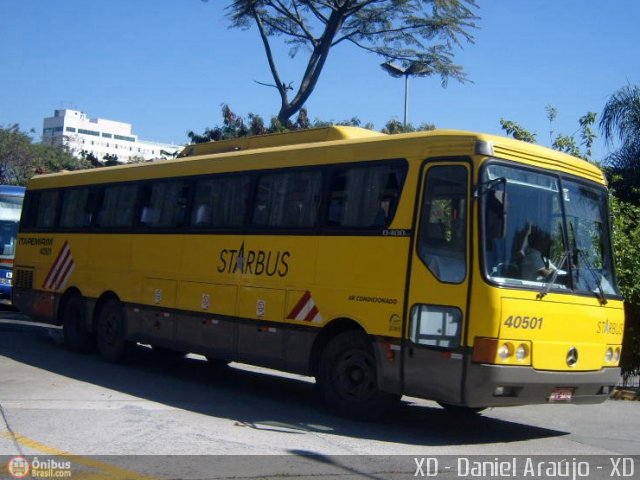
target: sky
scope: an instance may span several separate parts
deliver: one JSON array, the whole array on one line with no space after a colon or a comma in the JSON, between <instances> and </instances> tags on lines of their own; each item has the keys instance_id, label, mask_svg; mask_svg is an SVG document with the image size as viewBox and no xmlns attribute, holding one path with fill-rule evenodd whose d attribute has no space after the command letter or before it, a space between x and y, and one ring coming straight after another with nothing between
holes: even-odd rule
<instances>
[{"instance_id":1,"label":"sky","mask_svg":"<svg viewBox=\"0 0 640 480\"><path fill-rule=\"evenodd\" d=\"M276 90L256 83L272 81L257 30L230 29L225 9L231 0L0 0L0 127L18 123L22 130L35 129L34 140L39 141L44 117L52 116L55 109L68 108L85 111L89 116L127 122L141 139L180 144L186 143L188 130L199 132L222 123L220 104L227 103L239 116L254 112L268 119L278 112L280 100ZM433 122L437 127L501 134L500 118L513 120L537 134L539 144L551 144L545 107L552 104L559 112L553 128L556 133L573 134L578 128L578 118L590 111L600 113L610 95L625 84L640 84L640 1L628 0L477 0L480 8L475 43L456 50L456 62L462 65L473 83L462 85L453 80L443 89L439 77L413 78L410 82L409 121L415 125ZM332 50L317 86L307 103L310 118L336 122L356 117L380 130L391 118L403 121L404 80L391 77L380 68L381 58L344 43ZM299 84L304 52L291 61L287 47L275 39L275 51L283 80ZM593 157L599 161L611 147L598 138Z\"/></svg>"}]
</instances>

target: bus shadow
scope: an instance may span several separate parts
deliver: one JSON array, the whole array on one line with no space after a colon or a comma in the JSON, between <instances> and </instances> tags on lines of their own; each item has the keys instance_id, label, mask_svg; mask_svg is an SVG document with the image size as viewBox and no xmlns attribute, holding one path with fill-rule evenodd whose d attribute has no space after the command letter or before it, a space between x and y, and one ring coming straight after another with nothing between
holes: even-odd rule
<instances>
[{"instance_id":1,"label":"bus shadow","mask_svg":"<svg viewBox=\"0 0 640 480\"><path fill-rule=\"evenodd\" d=\"M171 361L161 359L148 348L137 346L130 351L125 364L115 365L104 362L96 355L83 355L66 351L62 345L59 330L32 324L15 324L0 321L0 355L31 366L73 379L170 406L206 415L230 419L238 425L253 429L278 431L294 435L314 432L412 445L436 446L453 445L470 445L515 442L566 435L569 433L484 416L460 417L449 414L434 404L413 403L405 399L382 421L375 423L353 421L335 416L323 409L315 392L315 385L309 380L292 378L233 364L227 367L213 368L206 361L188 357Z\"/></svg>"}]
</instances>

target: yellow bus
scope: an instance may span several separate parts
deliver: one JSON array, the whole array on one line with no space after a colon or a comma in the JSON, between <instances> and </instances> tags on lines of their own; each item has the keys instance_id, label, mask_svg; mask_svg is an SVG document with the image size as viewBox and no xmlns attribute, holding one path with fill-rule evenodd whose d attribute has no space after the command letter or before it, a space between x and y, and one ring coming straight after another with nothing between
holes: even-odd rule
<instances>
[{"instance_id":1,"label":"yellow bus","mask_svg":"<svg viewBox=\"0 0 640 480\"><path fill-rule=\"evenodd\" d=\"M618 381L624 321L623 305L614 274L605 176L596 166L549 149L501 137L458 131L436 131L390 136L358 128L332 127L188 146L176 160L37 176L28 183L15 260L14 304L33 318L63 326L66 345L74 351L89 351L94 345L105 360L118 362L132 343L152 345L156 350L202 354L213 362L238 361L316 377L323 400L339 414L361 418L376 418L403 395L432 399L455 411L476 411L486 407L556 402L591 403L604 401Z\"/></svg>"}]
</instances>

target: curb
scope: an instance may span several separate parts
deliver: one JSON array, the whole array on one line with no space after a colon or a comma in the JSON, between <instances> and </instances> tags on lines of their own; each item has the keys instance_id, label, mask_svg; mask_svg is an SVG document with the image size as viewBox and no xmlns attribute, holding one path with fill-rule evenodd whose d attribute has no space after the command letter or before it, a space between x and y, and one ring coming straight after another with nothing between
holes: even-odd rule
<instances>
[{"instance_id":1,"label":"curb","mask_svg":"<svg viewBox=\"0 0 640 480\"><path fill-rule=\"evenodd\" d=\"M630 389L616 388L610 398L616 400L640 401L640 392L636 391L637 390Z\"/></svg>"}]
</instances>

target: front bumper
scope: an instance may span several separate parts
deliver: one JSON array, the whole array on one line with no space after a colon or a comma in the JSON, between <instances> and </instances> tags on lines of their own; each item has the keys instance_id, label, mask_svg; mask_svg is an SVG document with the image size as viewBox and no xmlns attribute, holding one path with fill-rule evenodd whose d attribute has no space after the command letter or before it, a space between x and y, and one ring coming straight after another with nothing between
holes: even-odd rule
<instances>
[{"instance_id":1,"label":"front bumper","mask_svg":"<svg viewBox=\"0 0 640 480\"><path fill-rule=\"evenodd\" d=\"M581 404L589 404L600 403L607 399L620 378L620 368L606 368L596 371L579 372L568 371L564 372L536 370L530 367L508 366L469 363L466 377L464 397L464 405L472 407L503 406L550 403L551 394L559 389L572 391L572 399L564 403ZM506 396L496 395L497 388L502 386Z\"/></svg>"}]
</instances>

